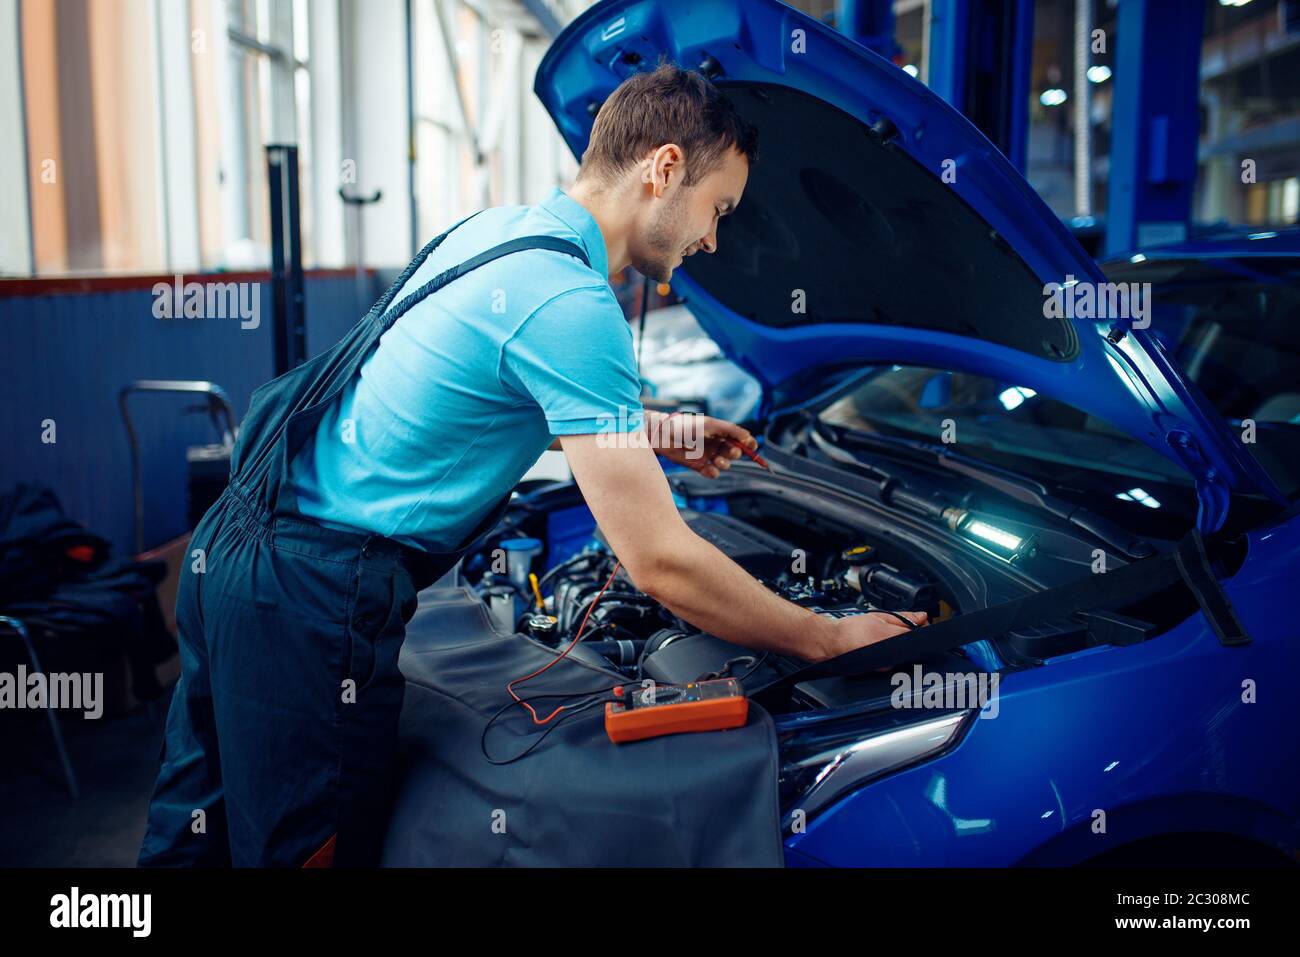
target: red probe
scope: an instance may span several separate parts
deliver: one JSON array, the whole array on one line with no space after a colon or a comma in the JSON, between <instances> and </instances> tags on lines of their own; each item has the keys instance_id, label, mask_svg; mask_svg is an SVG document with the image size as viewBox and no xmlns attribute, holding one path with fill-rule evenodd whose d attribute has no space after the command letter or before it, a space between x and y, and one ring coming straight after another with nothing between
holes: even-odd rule
<instances>
[{"instance_id":1,"label":"red probe","mask_svg":"<svg viewBox=\"0 0 1300 957\"><path fill-rule=\"evenodd\" d=\"M765 460L755 451L733 439L726 439L726 441L740 449L742 453L766 470L772 471L769 463Z\"/></svg>"}]
</instances>

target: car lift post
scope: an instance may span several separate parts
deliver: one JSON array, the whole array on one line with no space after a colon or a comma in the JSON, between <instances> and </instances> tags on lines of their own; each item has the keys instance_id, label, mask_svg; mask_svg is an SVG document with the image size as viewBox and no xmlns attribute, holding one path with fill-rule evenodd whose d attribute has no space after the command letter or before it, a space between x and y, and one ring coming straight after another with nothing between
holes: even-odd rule
<instances>
[{"instance_id":1,"label":"car lift post","mask_svg":"<svg viewBox=\"0 0 1300 957\"><path fill-rule=\"evenodd\" d=\"M930 8L928 86L971 120L1022 173L1026 170L1029 109L1029 86L1032 61L1033 21L1033 0L932 0Z\"/></svg>"},{"instance_id":2,"label":"car lift post","mask_svg":"<svg viewBox=\"0 0 1300 957\"><path fill-rule=\"evenodd\" d=\"M1203 30L1204 4L1174 0L1119 0L1115 78L1105 251L1114 254L1158 243L1182 241L1186 236L1196 175L1199 126L1198 83Z\"/></svg>"},{"instance_id":3,"label":"car lift post","mask_svg":"<svg viewBox=\"0 0 1300 957\"><path fill-rule=\"evenodd\" d=\"M840 32L883 57L892 60L901 51L895 40L895 24L892 0L837 0L835 23Z\"/></svg>"}]
</instances>

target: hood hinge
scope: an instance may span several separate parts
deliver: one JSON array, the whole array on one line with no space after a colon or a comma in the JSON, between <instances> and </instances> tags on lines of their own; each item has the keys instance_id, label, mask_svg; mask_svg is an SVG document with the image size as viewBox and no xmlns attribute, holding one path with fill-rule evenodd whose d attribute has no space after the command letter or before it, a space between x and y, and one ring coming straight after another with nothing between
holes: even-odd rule
<instances>
[{"instance_id":1,"label":"hood hinge","mask_svg":"<svg viewBox=\"0 0 1300 957\"><path fill-rule=\"evenodd\" d=\"M1195 437L1185 429L1172 429L1166 435L1166 441L1181 463L1194 478L1198 504L1197 527L1202 534L1209 534L1221 528L1226 518L1230 504L1230 489L1217 468L1207 460Z\"/></svg>"}]
</instances>

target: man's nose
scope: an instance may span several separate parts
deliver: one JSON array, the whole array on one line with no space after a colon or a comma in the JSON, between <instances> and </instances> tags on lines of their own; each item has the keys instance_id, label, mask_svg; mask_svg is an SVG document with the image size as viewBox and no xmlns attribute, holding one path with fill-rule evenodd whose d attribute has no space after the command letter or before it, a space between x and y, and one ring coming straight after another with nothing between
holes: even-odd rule
<instances>
[{"instance_id":1,"label":"man's nose","mask_svg":"<svg viewBox=\"0 0 1300 957\"><path fill-rule=\"evenodd\" d=\"M717 248L717 244L716 229L701 240L701 248L706 252L711 254L715 252Z\"/></svg>"}]
</instances>

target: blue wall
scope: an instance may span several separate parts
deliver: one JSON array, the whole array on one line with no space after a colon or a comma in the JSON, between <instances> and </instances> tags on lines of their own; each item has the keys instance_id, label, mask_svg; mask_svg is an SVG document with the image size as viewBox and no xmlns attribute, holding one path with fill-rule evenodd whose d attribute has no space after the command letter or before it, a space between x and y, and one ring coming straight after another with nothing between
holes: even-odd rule
<instances>
[{"instance_id":1,"label":"blue wall","mask_svg":"<svg viewBox=\"0 0 1300 957\"><path fill-rule=\"evenodd\" d=\"M138 379L194 379L214 381L228 392L238 417L245 413L252 390L272 377L271 287L261 282L260 326L243 330L238 319L157 319L151 288L91 293L7 296L0 282L0 440L0 492L8 491L18 480L37 480L53 487L67 512L87 527L112 541L115 555L133 552L134 525L128 441L116 400L121 386ZM185 396L140 394L130 400L142 452L145 547L152 548L188 530L185 501L185 448L218 440L205 414L184 414L183 409L198 402ZM308 353L314 355L331 345L362 313L351 274L307 274L305 288ZM47 418L56 421L56 443L43 444L41 422Z\"/></svg>"}]
</instances>

